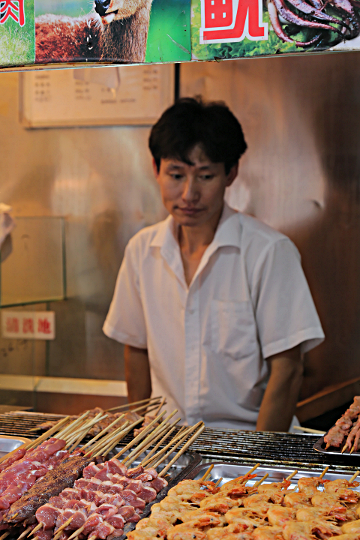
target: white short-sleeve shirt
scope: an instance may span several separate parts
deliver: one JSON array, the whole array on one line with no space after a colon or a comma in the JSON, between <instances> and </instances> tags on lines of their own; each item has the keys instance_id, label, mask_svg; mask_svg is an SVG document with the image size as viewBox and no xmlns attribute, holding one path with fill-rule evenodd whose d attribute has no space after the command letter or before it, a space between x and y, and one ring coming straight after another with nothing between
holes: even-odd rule
<instances>
[{"instance_id":1,"label":"white short-sleeve shirt","mask_svg":"<svg viewBox=\"0 0 360 540\"><path fill-rule=\"evenodd\" d=\"M186 284L175 222L171 216L156 225L143 229L130 240L120 269L112 302L103 328L106 335L123 343L148 350L153 394L167 397L167 411L177 408L184 423L193 424L202 419L209 427L244 429L254 429L269 374L266 358L301 344L302 353L322 342L324 335L301 265L298 251L289 239L256 219L233 210L225 204L221 218L213 240L206 250L190 285Z\"/></svg>"}]
</instances>

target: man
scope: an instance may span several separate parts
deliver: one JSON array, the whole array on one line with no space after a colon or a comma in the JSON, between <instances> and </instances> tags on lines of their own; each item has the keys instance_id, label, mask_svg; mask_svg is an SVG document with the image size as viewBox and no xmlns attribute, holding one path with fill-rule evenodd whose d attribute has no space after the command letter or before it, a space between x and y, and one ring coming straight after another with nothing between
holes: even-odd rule
<instances>
[{"instance_id":1,"label":"man","mask_svg":"<svg viewBox=\"0 0 360 540\"><path fill-rule=\"evenodd\" d=\"M324 336L301 266L298 252L289 239L253 218L230 209L224 201L225 190L237 176L239 159L247 148L239 122L224 104L203 102L199 99L183 98L168 109L153 127L149 141L154 171L165 207L170 214L167 219L136 234L129 242L119 274L114 295L104 327L105 334L125 344L125 364L129 401L136 401L154 395L166 396L169 411L177 408L184 423L193 424L201 419L210 427L286 431L291 423L302 379L302 354L321 342Z\"/></svg>"}]
</instances>

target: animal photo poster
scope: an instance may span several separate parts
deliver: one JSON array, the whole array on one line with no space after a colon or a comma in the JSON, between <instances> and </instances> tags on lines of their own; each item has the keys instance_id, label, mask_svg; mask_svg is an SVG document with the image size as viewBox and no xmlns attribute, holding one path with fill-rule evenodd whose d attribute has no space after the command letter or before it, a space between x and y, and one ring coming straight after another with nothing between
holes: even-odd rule
<instances>
[{"instance_id":1,"label":"animal photo poster","mask_svg":"<svg viewBox=\"0 0 360 540\"><path fill-rule=\"evenodd\" d=\"M192 0L191 18L192 40L192 60L217 60L247 57L298 53L302 54L327 50L360 50L360 3L355 0Z\"/></svg>"},{"instance_id":2,"label":"animal photo poster","mask_svg":"<svg viewBox=\"0 0 360 540\"><path fill-rule=\"evenodd\" d=\"M90 62L140 63L147 62L178 62L191 60L190 17L190 0L94 0L35 0L35 63Z\"/></svg>"},{"instance_id":3,"label":"animal photo poster","mask_svg":"<svg viewBox=\"0 0 360 540\"><path fill-rule=\"evenodd\" d=\"M0 3L0 66L15 66L29 64L33 64L35 59L34 13L34 0L2 0Z\"/></svg>"}]
</instances>

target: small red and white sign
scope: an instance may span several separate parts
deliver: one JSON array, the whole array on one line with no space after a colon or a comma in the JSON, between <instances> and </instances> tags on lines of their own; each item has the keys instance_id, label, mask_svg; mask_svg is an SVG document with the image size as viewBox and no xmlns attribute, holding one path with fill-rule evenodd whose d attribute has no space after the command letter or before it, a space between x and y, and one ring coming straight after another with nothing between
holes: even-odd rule
<instances>
[{"instance_id":1,"label":"small red and white sign","mask_svg":"<svg viewBox=\"0 0 360 540\"><path fill-rule=\"evenodd\" d=\"M2 336L6 338L17 339L34 339L55 340L55 313L51 311L40 312L14 311L3 310L1 313Z\"/></svg>"}]
</instances>

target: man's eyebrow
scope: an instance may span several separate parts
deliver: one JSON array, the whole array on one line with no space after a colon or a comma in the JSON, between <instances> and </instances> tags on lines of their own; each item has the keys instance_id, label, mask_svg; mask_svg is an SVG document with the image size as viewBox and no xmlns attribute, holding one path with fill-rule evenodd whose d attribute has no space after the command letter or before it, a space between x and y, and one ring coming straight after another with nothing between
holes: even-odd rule
<instances>
[{"instance_id":1,"label":"man's eyebrow","mask_svg":"<svg viewBox=\"0 0 360 540\"><path fill-rule=\"evenodd\" d=\"M185 165L184 163L184 165L173 163L168 163L167 166L168 169L180 169L184 167Z\"/></svg>"}]
</instances>

